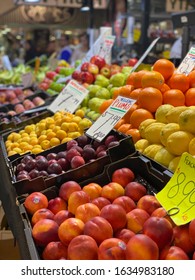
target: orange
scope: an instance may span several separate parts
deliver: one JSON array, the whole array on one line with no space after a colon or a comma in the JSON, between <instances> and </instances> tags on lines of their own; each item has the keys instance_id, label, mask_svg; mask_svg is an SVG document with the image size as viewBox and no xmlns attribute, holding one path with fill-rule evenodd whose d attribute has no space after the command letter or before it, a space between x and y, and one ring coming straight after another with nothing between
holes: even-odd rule
<instances>
[{"instance_id":1,"label":"orange","mask_svg":"<svg viewBox=\"0 0 195 280\"><path fill-rule=\"evenodd\" d=\"M153 66L153 70L158 72L162 74L165 80L166 80L171 77L175 70L175 66L171 61L167 59L162 58L160 59L159 59L155 62Z\"/></svg>"},{"instance_id":2,"label":"orange","mask_svg":"<svg viewBox=\"0 0 195 280\"><path fill-rule=\"evenodd\" d=\"M194 89L195 85L195 70L194 70L190 72L188 76L189 80L189 81L190 85L189 83L190 88L193 87Z\"/></svg>"},{"instance_id":3,"label":"orange","mask_svg":"<svg viewBox=\"0 0 195 280\"><path fill-rule=\"evenodd\" d=\"M129 123L130 121L130 117L134 110L135 110L139 107L138 106L135 102L130 109L128 111L123 117L125 121L125 122Z\"/></svg>"},{"instance_id":4,"label":"orange","mask_svg":"<svg viewBox=\"0 0 195 280\"><path fill-rule=\"evenodd\" d=\"M165 83L164 83L160 90L162 94L166 91L170 89L170 87Z\"/></svg>"},{"instance_id":5,"label":"orange","mask_svg":"<svg viewBox=\"0 0 195 280\"><path fill-rule=\"evenodd\" d=\"M132 128L137 128L138 130L140 123L141 125L141 122L147 119L152 119L154 118L152 114L152 113L147 110L142 108L139 108L137 109L131 114L130 119L130 124L134 127Z\"/></svg>"},{"instance_id":6,"label":"orange","mask_svg":"<svg viewBox=\"0 0 195 280\"><path fill-rule=\"evenodd\" d=\"M162 105L163 99L161 91L159 89L152 87L147 87L143 89L142 89L140 93L139 99L139 103L140 107L146 109L151 112L153 113L157 110L160 105Z\"/></svg>"},{"instance_id":7,"label":"orange","mask_svg":"<svg viewBox=\"0 0 195 280\"><path fill-rule=\"evenodd\" d=\"M131 128L133 129L129 129L128 132L127 130L125 134L130 135L131 135L134 143L135 143L142 138L141 137L139 130L135 128Z\"/></svg>"},{"instance_id":8,"label":"orange","mask_svg":"<svg viewBox=\"0 0 195 280\"><path fill-rule=\"evenodd\" d=\"M164 79L163 75L160 73L156 71L149 71L147 72L143 75L143 76L141 80L141 84L143 88L148 87L154 87L158 89L162 89L161 88L163 85L165 80Z\"/></svg>"},{"instance_id":9,"label":"orange","mask_svg":"<svg viewBox=\"0 0 195 280\"><path fill-rule=\"evenodd\" d=\"M146 72L150 72L146 70L142 70L140 71L131 73L127 78L126 83L128 85L132 85L136 88L140 88L142 87L141 82L141 80L143 76Z\"/></svg>"},{"instance_id":10,"label":"orange","mask_svg":"<svg viewBox=\"0 0 195 280\"><path fill-rule=\"evenodd\" d=\"M102 114L112 103L114 99L107 99L109 100L105 100L100 106L99 109L99 113L101 113Z\"/></svg>"},{"instance_id":11,"label":"orange","mask_svg":"<svg viewBox=\"0 0 195 280\"><path fill-rule=\"evenodd\" d=\"M190 83L189 78L185 75L181 73L174 73L167 82L168 86L172 89L177 89L182 91L183 92L187 91L189 89Z\"/></svg>"},{"instance_id":12,"label":"orange","mask_svg":"<svg viewBox=\"0 0 195 280\"><path fill-rule=\"evenodd\" d=\"M117 98L120 92L120 87L117 88L113 90L112 98L115 99Z\"/></svg>"},{"instance_id":13,"label":"orange","mask_svg":"<svg viewBox=\"0 0 195 280\"><path fill-rule=\"evenodd\" d=\"M125 123L121 125L117 130L120 132L125 134L131 127L131 124L127 123Z\"/></svg>"},{"instance_id":14,"label":"orange","mask_svg":"<svg viewBox=\"0 0 195 280\"><path fill-rule=\"evenodd\" d=\"M129 98L137 100L136 103L139 104L139 96L142 89L143 88L137 88L133 90L132 90L129 96Z\"/></svg>"},{"instance_id":15,"label":"orange","mask_svg":"<svg viewBox=\"0 0 195 280\"><path fill-rule=\"evenodd\" d=\"M189 88L185 94L185 105L188 106L194 106L195 104L195 88Z\"/></svg>"},{"instance_id":16,"label":"orange","mask_svg":"<svg viewBox=\"0 0 195 280\"><path fill-rule=\"evenodd\" d=\"M182 106L185 105L185 96L181 90L177 89L171 89L166 91L165 91L163 95L163 103L166 104L170 104L176 107L178 106Z\"/></svg>"},{"instance_id":17,"label":"orange","mask_svg":"<svg viewBox=\"0 0 195 280\"><path fill-rule=\"evenodd\" d=\"M121 118L114 127L114 129L116 129L117 130L121 125L125 123L125 119L123 118Z\"/></svg>"},{"instance_id":18,"label":"orange","mask_svg":"<svg viewBox=\"0 0 195 280\"><path fill-rule=\"evenodd\" d=\"M121 87L120 86L119 93L120 96L129 97L131 92L134 88L132 85L125 85Z\"/></svg>"}]
</instances>

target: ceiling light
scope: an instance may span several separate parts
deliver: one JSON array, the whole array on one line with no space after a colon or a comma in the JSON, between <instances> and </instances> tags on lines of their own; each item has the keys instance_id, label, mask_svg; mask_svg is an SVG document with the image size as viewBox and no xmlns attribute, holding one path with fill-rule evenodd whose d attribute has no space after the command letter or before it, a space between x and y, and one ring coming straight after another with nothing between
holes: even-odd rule
<instances>
[{"instance_id":1,"label":"ceiling light","mask_svg":"<svg viewBox=\"0 0 195 280\"><path fill-rule=\"evenodd\" d=\"M90 4L88 0L84 0L82 3L82 6L80 10L83 12L89 11L90 9Z\"/></svg>"},{"instance_id":2,"label":"ceiling light","mask_svg":"<svg viewBox=\"0 0 195 280\"><path fill-rule=\"evenodd\" d=\"M24 0L24 2L29 3L33 3L40 2L40 0Z\"/></svg>"}]
</instances>

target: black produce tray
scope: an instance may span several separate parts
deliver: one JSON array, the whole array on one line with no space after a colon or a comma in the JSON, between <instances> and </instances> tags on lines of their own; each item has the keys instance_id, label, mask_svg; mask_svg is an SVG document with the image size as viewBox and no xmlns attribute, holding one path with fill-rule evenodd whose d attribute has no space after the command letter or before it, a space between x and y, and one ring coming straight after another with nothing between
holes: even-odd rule
<instances>
[{"instance_id":1,"label":"black produce tray","mask_svg":"<svg viewBox=\"0 0 195 280\"><path fill-rule=\"evenodd\" d=\"M71 169L68 171L54 177L45 178L41 177L36 178L31 180L24 180L16 181L15 172L16 174L16 167L21 161L24 156L18 157L9 162L9 168L12 180L13 185L15 188L18 195L34 192L32 191L41 191L54 185L59 186L64 182L72 179L77 180L80 182L103 172L105 166L115 161L128 156L135 154L135 148L131 136L127 136L114 130L113 130L107 135L116 135L119 140L119 145L112 147L107 150L107 155L97 159L95 161L87 163L85 165L75 169ZM64 143L38 154L45 156L52 152L56 153L66 150L67 143ZM32 157L35 157L36 155L31 154Z\"/></svg>"},{"instance_id":2,"label":"black produce tray","mask_svg":"<svg viewBox=\"0 0 195 280\"><path fill-rule=\"evenodd\" d=\"M134 155L110 164L105 167L103 172L92 179L86 180L81 182L77 181L82 187L92 182L97 183L102 186L109 183L113 172L118 168L127 167L133 171L135 175L135 180L141 183L146 186L147 190L147 194L151 194L153 195L159 192L166 184L172 177L172 173L167 170L168 169L162 168L159 170L154 167L152 162L143 156L138 155ZM42 249L35 245L34 241L31 234L32 230L31 223L30 224L31 217L27 213L25 209L24 204L25 196L19 196L18 199L21 216L24 225L25 231L24 229L26 240L25 244L29 247L24 249L27 251L28 250L29 254L33 260L37 259L41 259ZM50 199L57 197L58 195L59 187L53 186L43 191L44 194Z\"/></svg>"}]
</instances>

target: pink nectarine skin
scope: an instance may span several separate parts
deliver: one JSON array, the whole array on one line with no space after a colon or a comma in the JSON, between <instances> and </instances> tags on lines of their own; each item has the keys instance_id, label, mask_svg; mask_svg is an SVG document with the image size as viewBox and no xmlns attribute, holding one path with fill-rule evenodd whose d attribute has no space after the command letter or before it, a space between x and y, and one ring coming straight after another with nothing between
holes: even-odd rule
<instances>
[{"instance_id":1,"label":"pink nectarine skin","mask_svg":"<svg viewBox=\"0 0 195 280\"><path fill-rule=\"evenodd\" d=\"M166 246L160 253L160 258L158 259L163 260L189 260L189 258L187 254L186 254L184 250L183 251L180 247L174 246Z\"/></svg>"},{"instance_id":2,"label":"pink nectarine skin","mask_svg":"<svg viewBox=\"0 0 195 280\"><path fill-rule=\"evenodd\" d=\"M124 194L124 189L120 184L113 182L109 183L108 184L103 186L102 189L101 196L106 198L112 202L113 201L118 197L123 196Z\"/></svg>"},{"instance_id":3,"label":"pink nectarine skin","mask_svg":"<svg viewBox=\"0 0 195 280\"><path fill-rule=\"evenodd\" d=\"M43 208L47 208L48 206L48 200L46 196L43 193L39 192L34 192L27 196L24 202L24 206L25 206L27 212L32 215L39 209Z\"/></svg>"},{"instance_id":4,"label":"pink nectarine skin","mask_svg":"<svg viewBox=\"0 0 195 280\"><path fill-rule=\"evenodd\" d=\"M67 205L65 201L66 200L64 200L60 197L56 197L54 198L49 200L48 205L48 209L54 213L55 214L62 210L66 210L67 209Z\"/></svg>"},{"instance_id":5,"label":"pink nectarine skin","mask_svg":"<svg viewBox=\"0 0 195 280\"><path fill-rule=\"evenodd\" d=\"M121 229L116 232L115 233L114 237L117 238L121 239L123 241L127 244L128 242L135 234L134 232L128 229L124 228L125 229Z\"/></svg>"},{"instance_id":6,"label":"pink nectarine skin","mask_svg":"<svg viewBox=\"0 0 195 280\"><path fill-rule=\"evenodd\" d=\"M189 224L189 236L191 241L195 246L195 219L193 219Z\"/></svg>"},{"instance_id":7,"label":"pink nectarine skin","mask_svg":"<svg viewBox=\"0 0 195 280\"><path fill-rule=\"evenodd\" d=\"M146 187L141 184L138 182L133 181L133 182L128 183L125 187L125 195L126 195L132 199L136 202L143 196L146 195L147 191Z\"/></svg>"},{"instance_id":8,"label":"pink nectarine skin","mask_svg":"<svg viewBox=\"0 0 195 280\"><path fill-rule=\"evenodd\" d=\"M94 183L90 183L86 185L85 185L82 190L87 193L88 193L88 196L89 194L91 200L96 199L94 198L100 197L102 189L102 187L98 184Z\"/></svg>"},{"instance_id":9,"label":"pink nectarine skin","mask_svg":"<svg viewBox=\"0 0 195 280\"><path fill-rule=\"evenodd\" d=\"M43 251L42 256L43 260L58 260L62 258L66 259L67 257L67 247L60 242L61 241L57 241L55 242L51 242L47 244Z\"/></svg>"},{"instance_id":10,"label":"pink nectarine skin","mask_svg":"<svg viewBox=\"0 0 195 280\"><path fill-rule=\"evenodd\" d=\"M59 192L59 196L66 201L68 200L70 195L71 195L71 193L75 191L79 191L81 190L81 186L75 181L68 181L64 183L60 186Z\"/></svg>"},{"instance_id":11,"label":"pink nectarine skin","mask_svg":"<svg viewBox=\"0 0 195 280\"><path fill-rule=\"evenodd\" d=\"M124 187L130 182L134 180L135 178L135 176L132 170L128 168L124 167L122 168L120 168L114 171L112 175L112 181L118 183Z\"/></svg>"},{"instance_id":12,"label":"pink nectarine skin","mask_svg":"<svg viewBox=\"0 0 195 280\"><path fill-rule=\"evenodd\" d=\"M125 196L121 196L117 198L113 201L113 204L117 204L122 206L126 212L127 213L136 208L136 204L135 203L130 197Z\"/></svg>"},{"instance_id":13,"label":"pink nectarine skin","mask_svg":"<svg viewBox=\"0 0 195 280\"><path fill-rule=\"evenodd\" d=\"M101 197L99 197L92 200L93 205L94 203L100 210L105 206L111 204L111 200L110 202L107 198Z\"/></svg>"},{"instance_id":14,"label":"pink nectarine skin","mask_svg":"<svg viewBox=\"0 0 195 280\"><path fill-rule=\"evenodd\" d=\"M85 192L81 190L82 191L76 191L71 194L68 200L68 211L69 211L74 214L75 214L78 207L79 206L86 203L90 202L90 198L88 194Z\"/></svg>"},{"instance_id":15,"label":"pink nectarine skin","mask_svg":"<svg viewBox=\"0 0 195 280\"><path fill-rule=\"evenodd\" d=\"M141 197L137 203L137 208L138 208L142 209L146 211L151 215L154 210L160 207L161 207L161 205L158 201L155 196L151 195L146 195L142 197Z\"/></svg>"},{"instance_id":16,"label":"pink nectarine skin","mask_svg":"<svg viewBox=\"0 0 195 280\"><path fill-rule=\"evenodd\" d=\"M81 220L85 223L91 219L92 218L100 215L100 210L95 204L91 203L87 203L83 204L77 207L75 214L75 218L77 218Z\"/></svg>"},{"instance_id":17,"label":"pink nectarine skin","mask_svg":"<svg viewBox=\"0 0 195 280\"><path fill-rule=\"evenodd\" d=\"M173 229L173 241L174 245L179 247L184 250L187 254L192 253L194 252L195 248L195 246L191 241L189 234L189 224L185 224L187 225L177 226L176 225Z\"/></svg>"},{"instance_id":18,"label":"pink nectarine skin","mask_svg":"<svg viewBox=\"0 0 195 280\"><path fill-rule=\"evenodd\" d=\"M105 240L99 245L98 252L98 259L101 260L125 260L126 244L126 243L121 240L117 238L110 238Z\"/></svg>"},{"instance_id":19,"label":"pink nectarine skin","mask_svg":"<svg viewBox=\"0 0 195 280\"><path fill-rule=\"evenodd\" d=\"M59 225L67 219L75 216L70 212L67 210L62 210L58 212L54 215L53 220L57 222L58 224Z\"/></svg>"},{"instance_id":20,"label":"pink nectarine skin","mask_svg":"<svg viewBox=\"0 0 195 280\"><path fill-rule=\"evenodd\" d=\"M126 214L127 222L127 228L135 233L140 233L142 231L143 227L143 226L145 222L150 216L145 210L137 208L136 208Z\"/></svg>"},{"instance_id":21,"label":"pink nectarine skin","mask_svg":"<svg viewBox=\"0 0 195 280\"><path fill-rule=\"evenodd\" d=\"M49 209L45 208L40 208L42 209L38 209L33 215L31 220L31 224L34 226L35 223L42 219L53 219L54 217L54 215Z\"/></svg>"},{"instance_id":22,"label":"pink nectarine skin","mask_svg":"<svg viewBox=\"0 0 195 280\"><path fill-rule=\"evenodd\" d=\"M127 244L126 255L126 259L129 260L158 260L159 256L159 250L157 245L151 238L144 234L136 234L131 238Z\"/></svg>"}]
</instances>

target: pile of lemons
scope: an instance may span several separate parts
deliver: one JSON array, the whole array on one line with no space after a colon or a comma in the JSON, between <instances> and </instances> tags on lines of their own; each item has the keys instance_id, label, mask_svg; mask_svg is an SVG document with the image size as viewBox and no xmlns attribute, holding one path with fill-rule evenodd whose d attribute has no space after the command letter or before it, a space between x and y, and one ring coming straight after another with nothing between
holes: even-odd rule
<instances>
[{"instance_id":1,"label":"pile of lemons","mask_svg":"<svg viewBox=\"0 0 195 280\"><path fill-rule=\"evenodd\" d=\"M28 152L35 154L37 154L45 150L66 142L78 137L83 134L85 129L89 128L93 123L87 118L85 118L85 114L83 110L79 109L73 114L63 111L59 112L56 112L53 116L44 118L37 123L33 124L26 125L24 128L17 132L11 132L7 137L5 144L7 150L8 156L16 154L24 154Z\"/></svg>"},{"instance_id":2,"label":"pile of lemons","mask_svg":"<svg viewBox=\"0 0 195 280\"><path fill-rule=\"evenodd\" d=\"M135 144L136 149L148 157L153 159L163 165L167 167L172 171L175 171L182 154L186 151L195 157L195 106L181 106L175 107L169 104L162 104L157 110L155 114L155 119L147 119L141 123L139 129L142 139L138 140Z\"/></svg>"}]
</instances>

